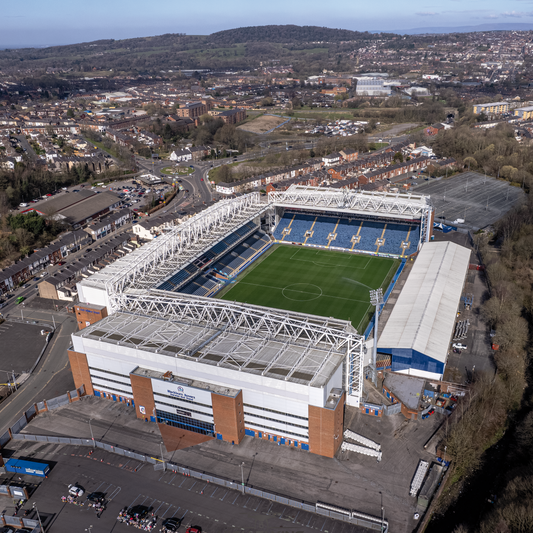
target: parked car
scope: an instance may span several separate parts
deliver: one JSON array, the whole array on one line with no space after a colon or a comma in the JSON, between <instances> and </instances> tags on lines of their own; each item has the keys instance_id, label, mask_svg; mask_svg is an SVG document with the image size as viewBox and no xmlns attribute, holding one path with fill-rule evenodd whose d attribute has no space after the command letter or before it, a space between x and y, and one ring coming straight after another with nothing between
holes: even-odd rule
<instances>
[{"instance_id":1,"label":"parked car","mask_svg":"<svg viewBox=\"0 0 533 533\"><path fill-rule=\"evenodd\" d=\"M461 350L466 350L467 348L467 346L461 343L455 343L451 346L454 348Z\"/></svg>"},{"instance_id":2,"label":"parked car","mask_svg":"<svg viewBox=\"0 0 533 533\"><path fill-rule=\"evenodd\" d=\"M85 493L85 489L81 486L79 484L75 483L68 486L70 495L75 497L79 497L83 495Z\"/></svg>"},{"instance_id":3,"label":"parked car","mask_svg":"<svg viewBox=\"0 0 533 533\"><path fill-rule=\"evenodd\" d=\"M28 204L26 203L21 203L20 202L19 207L24 208L24 207L28 207Z\"/></svg>"},{"instance_id":4,"label":"parked car","mask_svg":"<svg viewBox=\"0 0 533 533\"><path fill-rule=\"evenodd\" d=\"M161 531L164 532L176 532L179 528L183 519L179 518L171 517L173 518L167 518L167 519L163 521Z\"/></svg>"},{"instance_id":5,"label":"parked car","mask_svg":"<svg viewBox=\"0 0 533 533\"><path fill-rule=\"evenodd\" d=\"M106 494L102 492L93 492L87 496L87 500L94 503L100 503L104 502Z\"/></svg>"}]
</instances>

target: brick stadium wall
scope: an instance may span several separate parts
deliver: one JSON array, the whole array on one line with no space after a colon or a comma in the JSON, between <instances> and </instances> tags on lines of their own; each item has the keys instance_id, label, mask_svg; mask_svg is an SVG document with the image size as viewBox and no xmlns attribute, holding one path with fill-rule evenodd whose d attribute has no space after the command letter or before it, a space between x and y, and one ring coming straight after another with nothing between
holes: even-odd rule
<instances>
[{"instance_id":1,"label":"brick stadium wall","mask_svg":"<svg viewBox=\"0 0 533 533\"><path fill-rule=\"evenodd\" d=\"M334 410L309 405L309 451L315 454L333 458L342 443L342 439L344 418L344 407L345 397L343 393Z\"/></svg>"},{"instance_id":2,"label":"brick stadium wall","mask_svg":"<svg viewBox=\"0 0 533 533\"><path fill-rule=\"evenodd\" d=\"M218 394L212 392L212 402L214 421L217 433L222 435L224 441L231 442L239 444L244 437L245 433L244 428L244 413L242 397L242 391L240 391L237 396L233 398Z\"/></svg>"},{"instance_id":3,"label":"brick stadium wall","mask_svg":"<svg viewBox=\"0 0 533 533\"><path fill-rule=\"evenodd\" d=\"M86 354L68 350L68 355L71 369L76 389L84 385L85 389L87 395L93 395L94 393L89 369Z\"/></svg>"},{"instance_id":4,"label":"brick stadium wall","mask_svg":"<svg viewBox=\"0 0 533 533\"><path fill-rule=\"evenodd\" d=\"M155 416L155 404L151 380L149 377L139 376L134 374L130 374L130 378L135 407L137 418L150 420L150 416ZM145 414L140 411L141 406L145 408Z\"/></svg>"},{"instance_id":5,"label":"brick stadium wall","mask_svg":"<svg viewBox=\"0 0 533 533\"><path fill-rule=\"evenodd\" d=\"M91 325L95 323L108 316L107 308L94 308L89 305L85 305L81 304L75 306L75 310L76 318L79 330L84 329L88 324Z\"/></svg>"}]
</instances>

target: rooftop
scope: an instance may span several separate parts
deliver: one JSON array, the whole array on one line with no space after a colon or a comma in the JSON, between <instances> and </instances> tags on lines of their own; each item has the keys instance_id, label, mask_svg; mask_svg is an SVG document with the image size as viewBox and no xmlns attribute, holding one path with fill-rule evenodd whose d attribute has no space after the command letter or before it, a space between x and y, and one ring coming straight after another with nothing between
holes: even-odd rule
<instances>
[{"instance_id":1,"label":"rooftop","mask_svg":"<svg viewBox=\"0 0 533 533\"><path fill-rule=\"evenodd\" d=\"M385 374L384 385L393 393L396 398L410 410L417 410L424 390L425 380L420 378L397 373L386 372Z\"/></svg>"},{"instance_id":2,"label":"rooftop","mask_svg":"<svg viewBox=\"0 0 533 533\"><path fill-rule=\"evenodd\" d=\"M180 322L172 320L119 312L74 334L75 336L117 346L121 346L144 352L150 352L207 365L214 366L319 388L325 386L346 355L342 347L336 348L330 345L288 338L277 334L265 335L261 331L253 332L244 323L240 326L225 325L216 327L211 325L209 320L202 322L194 319L193 315Z\"/></svg>"},{"instance_id":3,"label":"rooftop","mask_svg":"<svg viewBox=\"0 0 533 533\"><path fill-rule=\"evenodd\" d=\"M451 242L428 242L423 244L418 256L378 341L378 349L395 349L412 350L441 363L446 363L450 339L454 326L458 304L463 290L463 286L470 260L470 250Z\"/></svg>"}]
</instances>

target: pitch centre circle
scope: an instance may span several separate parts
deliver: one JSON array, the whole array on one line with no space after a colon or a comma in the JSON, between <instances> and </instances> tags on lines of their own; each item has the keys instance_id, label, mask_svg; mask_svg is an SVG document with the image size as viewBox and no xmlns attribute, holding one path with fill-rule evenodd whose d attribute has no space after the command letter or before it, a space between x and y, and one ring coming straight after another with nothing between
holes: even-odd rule
<instances>
[{"instance_id":1,"label":"pitch centre circle","mask_svg":"<svg viewBox=\"0 0 533 533\"><path fill-rule=\"evenodd\" d=\"M297 301L309 301L317 299L323 294L321 288L313 284L303 283L295 283L297 284L292 284L286 287L281 291L284 297L290 300Z\"/></svg>"}]
</instances>

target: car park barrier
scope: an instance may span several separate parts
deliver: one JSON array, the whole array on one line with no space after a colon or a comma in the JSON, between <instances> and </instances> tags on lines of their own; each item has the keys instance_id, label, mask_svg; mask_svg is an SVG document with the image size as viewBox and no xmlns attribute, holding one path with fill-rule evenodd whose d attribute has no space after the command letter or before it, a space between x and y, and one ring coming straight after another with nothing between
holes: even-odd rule
<instances>
[{"instance_id":1,"label":"car park barrier","mask_svg":"<svg viewBox=\"0 0 533 533\"><path fill-rule=\"evenodd\" d=\"M420 460L420 461L411 484L410 495L415 497L420 489L425 478L429 465L427 461Z\"/></svg>"},{"instance_id":2,"label":"car park barrier","mask_svg":"<svg viewBox=\"0 0 533 533\"><path fill-rule=\"evenodd\" d=\"M372 440L365 437L348 429L346 429L344 433L344 438L352 440L377 451L381 451L381 445Z\"/></svg>"},{"instance_id":3,"label":"car park barrier","mask_svg":"<svg viewBox=\"0 0 533 533\"><path fill-rule=\"evenodd\" d=\"M381 461L382 457L382 452L377 450L345 442L341 443L341 449L344 451L349 451L369 456L376 457L377 461Z\"/></svg>"}]
</instances>

